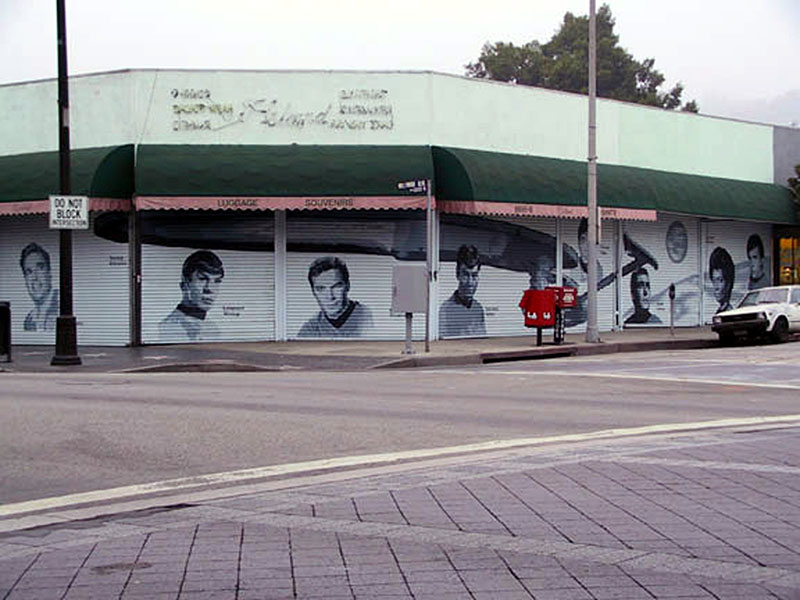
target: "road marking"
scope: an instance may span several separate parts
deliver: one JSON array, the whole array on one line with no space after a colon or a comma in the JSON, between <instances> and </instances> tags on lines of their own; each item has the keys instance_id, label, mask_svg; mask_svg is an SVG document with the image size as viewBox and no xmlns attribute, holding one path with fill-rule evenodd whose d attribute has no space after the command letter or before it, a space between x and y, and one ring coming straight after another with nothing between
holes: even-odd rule
<instances>
[{"instance_id":1,"label":"road marking","mask_svg":"<svg viewBox=\"0 0 800 600\"><path fill-rule=\"evenodd\" d=\"M660 376L619 373L606 373L571 371L537 370L521 371L517 370L485 370L480 374L537 376L548 375L552 376L587 377L618 379L630 379L639 380L705 384L714 385L737 386L756 387L774 389L788 389L795 390L800 389L800 383L766 383L747 381ZM466 373L471 371L449 370L445 372L457 374ZM441 373L446 371L437 371Z\"/></svg>"},{"instance_id":2,"label":"road marking","mask_svg":"<svg viewBox=\"0 0 800 600\"><path fill-rule=\"evenodd\" d=\"M498 440L446 447L325 459L223 472L65 495L15 503L0 506L0 517L8 517L33 512L70 507L91 503L112 501L155 493L181 491L216 485L229 485L245 483L249 481L281 477L306 475L328 471L387 465L401 461L414 461L461 454L507 450L528 446L557 443L569 443L623 438L650 434L687 432L705 429L738 427L781 423L800 424L800 413L787 415L722 419L685 423L674 423L597 431L584 433Z\"/></svg>"}]
</instances>

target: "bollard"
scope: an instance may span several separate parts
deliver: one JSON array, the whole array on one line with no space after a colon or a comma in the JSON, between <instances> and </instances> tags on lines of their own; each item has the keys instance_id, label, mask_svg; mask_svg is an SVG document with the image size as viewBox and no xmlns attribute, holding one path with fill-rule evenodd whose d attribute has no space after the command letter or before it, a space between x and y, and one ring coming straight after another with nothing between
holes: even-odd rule
<instances>
[{"instance_id":1,"label":"bollard","mask_svg":"<svg viewBox=\"0 0 800 600\"><path fill-rule=\"evenodd\" d=\"M11 325L10 302L0 302L0 359L4 362L11 362Z\"/></svg>"}]
</instances>

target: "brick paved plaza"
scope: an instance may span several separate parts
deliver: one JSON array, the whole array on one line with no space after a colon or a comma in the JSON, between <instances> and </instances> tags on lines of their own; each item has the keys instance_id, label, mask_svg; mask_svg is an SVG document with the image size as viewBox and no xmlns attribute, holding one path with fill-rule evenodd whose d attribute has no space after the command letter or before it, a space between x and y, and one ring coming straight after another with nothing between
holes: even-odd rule
<instances>
[{"instance_id":1,"label":"brick paved plaza","mask_svg":"<svg viewBox=\"0 0 800 600\"><path fill-rule=\"evenodd\" d=\"M198 502L7 532L0 537L0 598L7 600L151 599L222 600L312 599L541 600L688 598L729 599L800 598L800 429L789 426L731 429L526 448L500 454L463 457L437 466L409 465L378 475L329 478L328 482Z\"/></svg>"}]
</instances>

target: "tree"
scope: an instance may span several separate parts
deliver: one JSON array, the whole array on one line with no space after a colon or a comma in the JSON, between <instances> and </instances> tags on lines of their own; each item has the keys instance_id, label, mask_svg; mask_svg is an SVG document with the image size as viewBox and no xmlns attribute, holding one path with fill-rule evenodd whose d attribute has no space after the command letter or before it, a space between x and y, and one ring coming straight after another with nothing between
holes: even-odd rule
<instances>
[{"instance_id":1,"label":"tree","mask_svg":"<svg viewBox=\"0 0 800 600\"><path fill-rule=\"evenodd\" d=\"M791 190L797 199L800 200L800 163L794 167L797 177L792 177L788 178L788 182Z\"/></svg>"},{"instance_id":2,"label":"tree","mask_svg":"<svg viewBox=\"0 0 800 600\"><path fill-rule=\"evenodd\" d=\"M794 168L796 177L789 177L787 181L790 189L794 197L794 202L798 221L800 218L800 164L797 164Z\"/></svg>"},{"instance_id":3,"label":"tree","mask_svg":"<svg viewBox=\"0 0 800 600\"><path fill-rule=\"evenodd\" d=\"M542 44L535 40L520 46L505 42L486 43L477 62L466 64L466 74L471 77L484 78L579 93L588 93L588 16L577 17L567 11L559 29L548 43ZM608 5L604 4L599 8L596 21L597 43L597 94L602 97L697 113L699 105L693 100L682 105L683 84L678 83L666 93L660 90L665 80L664 76L654 68L655 60L651 58L639 62L623 48L618 45L620 39L614 32L614 20Z\"/></svg>"}]
</instances>

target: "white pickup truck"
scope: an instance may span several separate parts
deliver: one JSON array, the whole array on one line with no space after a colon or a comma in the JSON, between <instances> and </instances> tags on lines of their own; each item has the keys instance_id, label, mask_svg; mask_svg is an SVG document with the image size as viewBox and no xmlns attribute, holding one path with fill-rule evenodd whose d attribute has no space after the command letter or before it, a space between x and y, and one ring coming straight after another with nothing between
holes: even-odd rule
<instances>
[{"instance_id":1,"label":"white pickup truck","mask_svg":"<svg viewBox=\"0 0 800 600\"><path fill-rule=\"evenodd\" d=\"M720 342L727 343L734 341L738 335L752 338L767 336L778 342L786 341L791 333L800 331L800 285L787 285L752 290L747 293L737 307L714 315L711 328L719 335Z\"/></svg>"}]
</instances>

